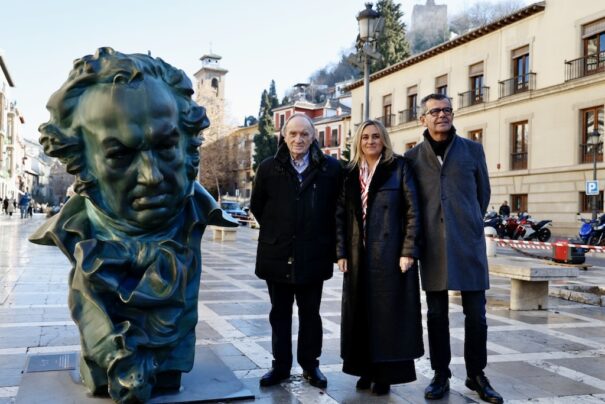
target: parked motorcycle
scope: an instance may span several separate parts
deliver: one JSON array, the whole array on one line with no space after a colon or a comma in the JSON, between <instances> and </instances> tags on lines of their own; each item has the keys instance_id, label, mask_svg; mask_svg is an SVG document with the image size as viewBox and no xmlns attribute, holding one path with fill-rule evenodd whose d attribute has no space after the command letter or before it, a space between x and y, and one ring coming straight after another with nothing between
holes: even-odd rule
<instances>
[{"instance_id":1,"label":"parked motorcycle","mask_svg":"<svg viewBox=\"0 0 605 404\"><path fill-rule=\"evenodd\" d=\"M506 222L506 218L500 215L494 211L489 211L486 215L484 219L484 227L491 227L495 229L499 238L504 238L506 235L506 230L505 226Z\"/></svg>"},{"instance_id":2,"label":"parked motorcycle","mask_svg":"<svg viewBox=\"0 0 605 404\"><path fill-rule=\"evenodd\" d=\"M515 239L515 234L519 225L518 217L510 216L503 219L504 233L505 236L511 239Z\"/></svg>"},{"instance_id":3,"label":"parked motorcycle","mask_svg":"<svg viewBox=\"0 0 605 404\"><path fill-rule=\"evenodd\" d=\"M581 239L583 244L590 245L605 245L605 213L596 220L588 219L580 219L583 223L579 230L579 236Z\"/></svg>"},{"instance_id":4,"label":"parked motorcycle","mask_svg":"<svg viewBox=\"0 0 605 404\"><path fill-rule=\"evenodd\" d=\"M519 214L517 221L517 226L513 233L512 239L533 240L537 239L538 241L545 242L549 240L551 236L551 232L549 228L552 224L552 220L542 220L537 222L530 217L526 212Z\"/></svg>"}]
</instances>

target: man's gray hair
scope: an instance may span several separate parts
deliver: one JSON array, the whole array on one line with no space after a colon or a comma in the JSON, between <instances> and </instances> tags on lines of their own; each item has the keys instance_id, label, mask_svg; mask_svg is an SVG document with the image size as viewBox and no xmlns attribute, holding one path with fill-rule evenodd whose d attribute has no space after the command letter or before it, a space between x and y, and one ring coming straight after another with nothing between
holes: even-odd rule
<instances>
[{"instance_id":1,"label":"man's gray hair","mask_svg":"<svg viewBox=\"0 0 605 404\"><path fill-rule=\"evenodd\" d=\"M449 103L451 108L452 102L451 98L446 95L437 93L432 93L422 98L420 108L421 108L421 112L420 116L426 114L427 110L426 109L426 103L430 100L447 100Z\"/></svg>"},{"instance_id":2,"label":"man's gray hair","mask_svg":"<svg viewBox=\"0 0 605 404\"><path fill-rule=\"evenodd\" d=\"M307 115L303 113L295 113L289 117L284 124L281 129L281 136L285 138L286 133L286 129L290 121L295 118L298 117L304 118L309 124L312 130L312 134L314 138L316 135L316 129L313 120Z\"/></svg>"}]
</instances>

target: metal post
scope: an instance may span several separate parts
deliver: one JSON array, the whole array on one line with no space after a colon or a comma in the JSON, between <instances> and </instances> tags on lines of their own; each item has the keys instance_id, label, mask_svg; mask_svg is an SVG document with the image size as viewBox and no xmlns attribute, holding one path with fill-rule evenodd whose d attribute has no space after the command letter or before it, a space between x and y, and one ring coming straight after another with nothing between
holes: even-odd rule
<instances>
[{"instance_id":1,"label":"metal post","mask_svg":"<svg viewBox=\"0 0 605 404\"><path fill-rule=\"evenodd\" d=\"M376 38L377 31L381 31L381 28L377 28L379 24L380 13L372 9L373 3L365 3L366 8L357 15L357 20L359 24L359 33L358 40L362 44L361 51L363 52L364 62L364 88L365 92L363 114L364 121L369 119L369 57L375 57L372 47L372 43Z\"/></svg>"},{"instance_id":2,"label":"metal post","mask_svg":"<svg viewBox=\"0 0 605 404\"><path fill-rule=\"evenodd\" d=\"M364 102L364 111L363 116L365 121L369 119L369 73L370 68L369 67L369 57L366 51L370 43L366 42L363 47L364 61L364 89L365 93Z\"/></svg>"},{"instance_id":3,"label":"metal post","mask_svg":"<svg viewBox=\"0 0 605 404\"><path fill-rule=\"evenodd\" d=\"M597 177L597 152L599 145L598 139L597 141L593 146L593 181L596 181ZM600 193L597 193L599 194L593 196L592 201L593 201L592 206L592 220L596 222L597 214L597 206L598 198L600 197Z\"/></svg>"}]
</instances>

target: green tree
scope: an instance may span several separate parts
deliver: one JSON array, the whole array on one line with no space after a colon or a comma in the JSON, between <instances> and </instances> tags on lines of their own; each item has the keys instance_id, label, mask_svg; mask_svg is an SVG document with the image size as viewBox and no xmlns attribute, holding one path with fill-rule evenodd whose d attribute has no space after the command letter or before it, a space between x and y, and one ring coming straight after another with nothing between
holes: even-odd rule
<instances>
[{"instance_id":1,"label":"green tree","mask_svg":"<svg viewBox=\"0 0 605 404\"><path fill-rule=\"evenodd\" d=\"M259 133L256 134L253 139L255 150L253 169L256 170L259 164L266 158L274 155L277 149L277 140L275 134L275 129L273 122L271 110L272 110L271 102L268 91L264 90L261 97L261 101L259 117L258 121L259 125Z\"/></svg>"},{"instance_id":2,"label":"green tree","mask_svg":"<svg viewBox=\"0 0 605 404\"><path fill-rule=\"evenodd\" d=\"M255 117L251 115L249 116L247 116L244 120L244 125L245 127L254 125L258 123L258 119Z\"/></svg>"},{"instance_id":3,"label":"green tree","mask_svg":"<svg viewBox=\"0 0 605 404\"><path fill-rule=\"evenodd\" d=\"M442 44L448 40L448 32L444 31L437 31L425 29L410 31L409 35L410 41L412 45L412 52L416 54L420 53L435 46Z\"/></svg>"},{"instance_id":4,"label":"green tree","mask_svg":"<svg viewBox=\"0 0 605 404\"><path fill-rule=\"evenodd\" d=\"M339 161L342 167L346 167L349 164L351 156L351 139L349 139L349 140L345 142L345 147L342 153L341 154Z\"/></svg>"},{"instance_id":5,"label":"green tree","mask_svg":"<svg viewBox=\"0 0 605 404\"><path fill-rule=\"evenodd\" d=\"M271 108L268 93L266 89L262 91L261 98L261 99L258 116L260 122L260 118L263 114L267 107L270 109Z\"/></svg>"},{"instance_id":6,"label":"green tree","mask_svg":"<svg viewBox=\"0 0 605 404\"><path fill-rule=\"evenodd\" d=\"M277 96L275 80L271 80L271 81L268 94L272 109L278 107L279 105L279 100Z\"/></svg>"},{"instance_id":7,"label":"green tree","mask_svg":"<svg viewBox=\"0 0 605 404\"><path fill-rule=\"evenodd\" d=\"M376 49L383 57L379 60L372 59L370 65L371 72L375 72L393 64L400 62L410 55L410 47L406 35L406 26L402 19L404 15L400 3L396 3L392 0L379 0L376 4L376 9L380 14L384 21L383 30L378 38L376 42Z\"/></svg>"}]
</instances>

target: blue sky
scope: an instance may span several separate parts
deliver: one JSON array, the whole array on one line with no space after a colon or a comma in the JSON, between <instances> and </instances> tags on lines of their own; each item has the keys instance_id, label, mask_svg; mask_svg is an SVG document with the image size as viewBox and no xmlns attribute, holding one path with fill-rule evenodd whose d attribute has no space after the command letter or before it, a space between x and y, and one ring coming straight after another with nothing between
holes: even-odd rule
<instances>
[{"instance_id":1,"label":"blue sky","mask_svg":"<svg viewBox=\"0 0 605 404\"><path fill-rule=\"evenodd\" d=\"M16 87L11 90L11 98L15 100L26 121L23 133L26 138L37 139L37 126L49 118L45 106L49 97L65 80L74 59L93 53L98 47L108 46L125 53L145 53L149 50L152 54L183 70L191 77L201 66L199 58L210 50L222 56L221 66L229 70L226 81L227 110L235 124L242 124L245 115L257 115L261 91L274 79L280 96L295 83L306 81L313 72L331 62L337 61L343 51L351 47L357 34L356 14L364 8L364 0L307 0L303 1L253 0L121 0L86 1L68 0L14 0L1 2L0 48ZM478 0L437 0L436 4L448 4L448 14L456 13ZM407 25L414 4L424 4L425 0L401 1Z\"/></svg>"}]
</instances>

